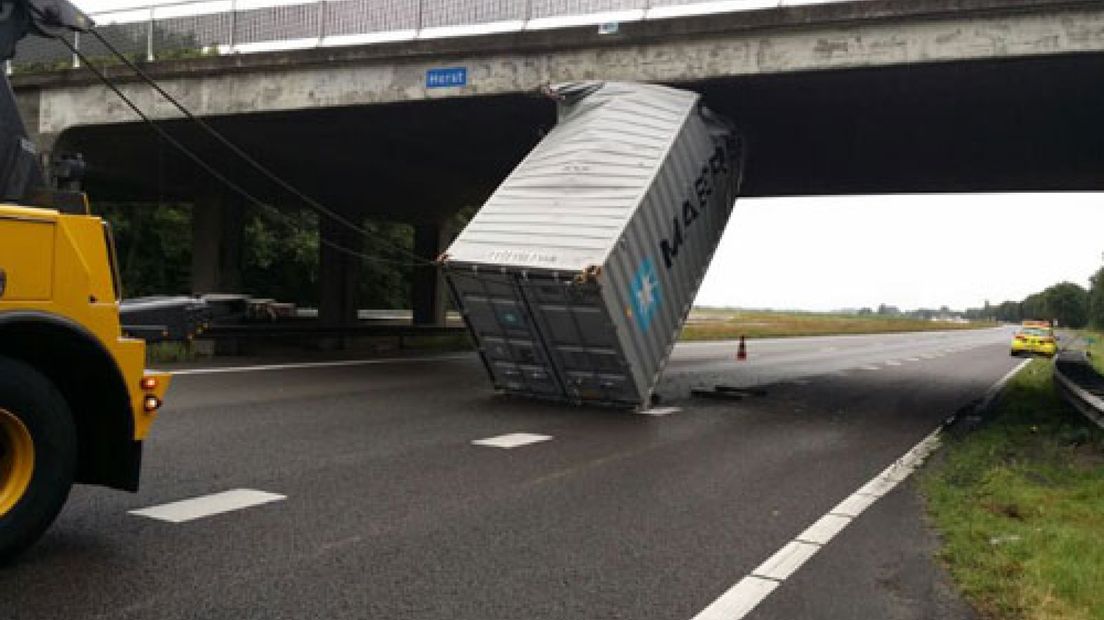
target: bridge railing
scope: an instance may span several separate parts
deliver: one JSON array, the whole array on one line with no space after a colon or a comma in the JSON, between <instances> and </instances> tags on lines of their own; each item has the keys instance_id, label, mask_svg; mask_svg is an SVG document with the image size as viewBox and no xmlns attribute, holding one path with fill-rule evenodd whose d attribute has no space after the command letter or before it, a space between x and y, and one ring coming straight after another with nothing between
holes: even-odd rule
<instances>
[{"instance_id":1,"label":"bridge railing","mask_svg":"<svg viewBox=\"0 0 1104 620\"><path fill-rule=\"evenodd\" d=\"M616 0L184 0L179 2L92 14L101 35L134 60L149 61L202 56L412 40L543 29L575 25L592 25L615 28L617 23L691 15L763 9L784 5L830 2L837 0ZM28 37L21 43L12 72L29 72L63 69L80 65L74 55L56 41ZM108 49L88 35L69 38L87 57L110 62Z\"/></svg>"}]
</instances>

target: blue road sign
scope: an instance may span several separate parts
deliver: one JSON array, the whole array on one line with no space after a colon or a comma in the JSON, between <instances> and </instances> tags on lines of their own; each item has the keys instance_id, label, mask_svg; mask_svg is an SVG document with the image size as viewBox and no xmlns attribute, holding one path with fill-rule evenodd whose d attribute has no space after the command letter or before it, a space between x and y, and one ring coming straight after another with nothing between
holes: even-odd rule
<instances>
[{"instance_id":1,"label":"blue road sign","mask_svg":"<svg viewBox=\"0 0 1104 620\"><path fill-rule=\"evenodd\" d=\"M426 88L445 88L466 86L468 82L467 67L452 67L450 68L440 68L427 71L426 78Z\"/></svg>"}]
</instances>

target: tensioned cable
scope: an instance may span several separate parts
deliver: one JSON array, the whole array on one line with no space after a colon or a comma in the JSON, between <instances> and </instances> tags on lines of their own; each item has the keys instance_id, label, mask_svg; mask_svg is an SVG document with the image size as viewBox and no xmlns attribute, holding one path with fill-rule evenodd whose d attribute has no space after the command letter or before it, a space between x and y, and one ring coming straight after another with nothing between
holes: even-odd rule
<instances>
[{"instance_id":1,"label":"tensioned cable","mask_svg":"<svg viewBox=\"0 0 1104 620\"><path fill-rule=\"evenodd\" d=\"M381 241L392 249L413 259L426 262L432 262L373 234L368 230L322 204L297 188L273 172L204 120L193 113L176 98L165 90L158 82L118 49L94 28L91 33L104 47L159 94L189 120L195 123L208 134L263 176L326 217L366 237L374 237L374 241Z\"/></svg>"},{"instance_id":2,"label":"tensioned cable","mask_svg":"<svg viewBox=\"0 0 1104 620\"><path fill-rule=\"evenodd\" d=\"M170 134L147 115L124 93L110 80L103 71L90 62L88 58L66 39L58 37L81 61L92 72L111 90L137 115L155 131L160 137L217 180L253 204L278 217L291 227L298 228L291 218L271 205L259 199L239 184L228 178L208 163L200 156ZM371 262L409 266L408 262L389 259L369 255L343 246L327 239L320 234L320 243L336 251ZM435 264L429 261L403 249L406 253L424 263Z\"/></svg>"}]
</instances>

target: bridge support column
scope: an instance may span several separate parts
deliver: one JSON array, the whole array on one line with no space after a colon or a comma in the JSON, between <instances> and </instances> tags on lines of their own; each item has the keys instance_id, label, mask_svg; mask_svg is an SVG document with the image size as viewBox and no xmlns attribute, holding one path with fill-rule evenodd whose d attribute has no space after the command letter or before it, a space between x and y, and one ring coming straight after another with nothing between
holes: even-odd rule
<instances>
[{"instance_id":1,"label":"bridge support column","mask_svg":"<svg viewBox=\"0 0 1104 620\"><path fill-rule=\"evenodd\" d=\"M324 243L320 243L319 302L319 317L321 324L329 326L340 326L354 324L357 320L357 290L360 271L360 262L358 258ZM328 217L322 216L319 223L321 240L352 251L360 251L364 245L362 237L356 232Z\"/></svg>"},{"instance_id":2,"label":"bridge support column","mask_svg":"<svg viewBox=\"0 0 1104 620\"><path fill-rule=\"evenodd\" d=\"M413 324L418 325L444 325L446 321L447 297L445 291L444 279L441 270L435 267L418 264L412 270L412 284L411 288L413 316ZM421 224L414 227L414 252L418 257L433 261L445 250L449 240L449 228L441 224Z\"/></svg>"},{"instance_id":3,"label":"bridge support column","mask_svg":"<svg viewBox=\"0 0 1104 620\"><path fill-rule=\"evenodd\" d=\"M244 205L239 197L223 193L202 197L194 203L192 211L192 256L191 289L194 294L221 292L240 292L242 287L241 265L244 228Z\"/></svg>"}]
</instances>

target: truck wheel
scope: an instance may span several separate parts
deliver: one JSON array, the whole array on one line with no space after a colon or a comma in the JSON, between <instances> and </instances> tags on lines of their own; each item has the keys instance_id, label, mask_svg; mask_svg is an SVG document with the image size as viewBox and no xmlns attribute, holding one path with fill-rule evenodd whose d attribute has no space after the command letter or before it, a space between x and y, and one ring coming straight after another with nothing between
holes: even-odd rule
<instances>
[{"instance_id":1,"label":"truck wheel","mask_svg":"<svg viewBox=\"0 0 1104 620\"><path fill-rule=\"evenodd\" d=\"M75 426L67 404L55 387L41 374L22 362L0 356L0 564L8 562L38 539L55 519L67 498L73 482L76 464L77 442Z\"/></svg>"}]
</instances>

